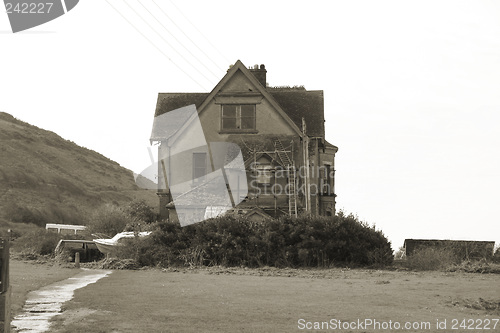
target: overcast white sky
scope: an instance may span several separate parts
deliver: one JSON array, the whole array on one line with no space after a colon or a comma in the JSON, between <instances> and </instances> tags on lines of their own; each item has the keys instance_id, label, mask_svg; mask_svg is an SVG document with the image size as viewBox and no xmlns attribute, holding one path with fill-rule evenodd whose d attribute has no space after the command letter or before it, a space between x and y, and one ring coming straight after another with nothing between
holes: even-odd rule
<instances>
[{"instance_id":1,"label":"overcast white sky","mask_svg":"<svg viewBox=\"0 0 500 333\"><path fill-rule=\"evenodd\" d=\"M267 80L271 85L302 85L311 90L325 90L326 138L339 147L336 163L337 207L381 228L397 250L405 238L438 238L500 241L500 156L500 3L493 1L265 1L240 2L236 1L103 0L80 2L72 11L53 21L18 34L11 33L7 14L0 12L0 110L94 150L137 172L149 165L148 142L158 92L209 92L223 76L229 65L240 59L246 65L265 64L268 71Z\"/></svg>"}]
</instances>

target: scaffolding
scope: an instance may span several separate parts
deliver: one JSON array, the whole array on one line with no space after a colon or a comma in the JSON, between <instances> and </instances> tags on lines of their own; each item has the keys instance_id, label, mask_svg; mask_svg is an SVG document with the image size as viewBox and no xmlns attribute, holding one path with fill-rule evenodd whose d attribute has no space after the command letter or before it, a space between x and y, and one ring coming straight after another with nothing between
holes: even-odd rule
<instances>
[{"instance_id":1,"label":"scaffolding","mask_svg":"<svg viewBox=\"0 0 500 333\"><path fill-rule=\"evenodd\" d=\"M293 161L293 150L287 151L279 138L274 138L274 144L275 152L278 158L286 169L287 175L287 189L289 212L289 216L297 216L297 189L296 191L297 179L295 165ZM292 157L288 156L288 152L292 152ZM290 146L293 147L293 140Z\"/></svg>"}]
</instances>

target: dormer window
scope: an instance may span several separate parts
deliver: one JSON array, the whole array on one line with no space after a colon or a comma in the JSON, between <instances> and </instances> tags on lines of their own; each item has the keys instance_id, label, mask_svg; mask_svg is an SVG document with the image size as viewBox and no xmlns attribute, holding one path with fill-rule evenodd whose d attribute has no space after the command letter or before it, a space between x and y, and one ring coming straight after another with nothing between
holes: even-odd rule
<instances>
[{"instance_id":1,"label":"dormer window","mask_svg":"<svg viewBox=\"0 0 500 333\"><path fill-rule=\"evenodd\" d=\"M255 104L243 104L239 105L235 104L223 104L222 107L222 122L221 127L223 131L250 131L255 130L256 126L256 109Z\"/></svg>"}]
</instances>

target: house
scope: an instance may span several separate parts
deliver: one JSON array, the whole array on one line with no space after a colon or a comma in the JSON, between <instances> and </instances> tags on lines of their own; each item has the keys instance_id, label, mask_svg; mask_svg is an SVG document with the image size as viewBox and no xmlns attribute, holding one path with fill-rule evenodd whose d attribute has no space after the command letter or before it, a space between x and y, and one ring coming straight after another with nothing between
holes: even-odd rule
<instances>
[{"instance_id":1,"label":"house","mask_svg":"<svg viewBox=\"0 0 500 333\"><path fill-rule=\"evenodd\" d=\"M247 68L239 59L214 88L210 93L159 93L156 108L151 141L158 143L158 192L161 216L179 220L190 214L192 218L200 220L218 215L223 212L237 214L258 220L286 215L306 214L328 216L335 215L335 168L334 159L338 148L325 140L324 100L323 91L309 91L302 87L268 87L266 81L267 71L264 65Z\"/></svg>"}]
</instances>

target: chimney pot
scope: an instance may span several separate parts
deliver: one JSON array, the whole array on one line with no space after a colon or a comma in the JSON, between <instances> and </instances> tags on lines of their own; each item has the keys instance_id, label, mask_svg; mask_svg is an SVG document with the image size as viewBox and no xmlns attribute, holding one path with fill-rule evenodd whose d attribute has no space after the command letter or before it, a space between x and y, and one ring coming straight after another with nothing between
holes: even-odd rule
<instances>
[{"instance_id":1,"label":"chimney pot","mask_svg":"<svg viewBox=\"0 0 500 333\"><path fill-rule=\"evenodd\" d=\"M260 65L260 69L258 64L255 64L250 70L252 73L257 79L261 84L264 88L265 87L267 86L266 77L267 70L265 69L265 65L263 64Z\"/></svg>"}]
</instances>

